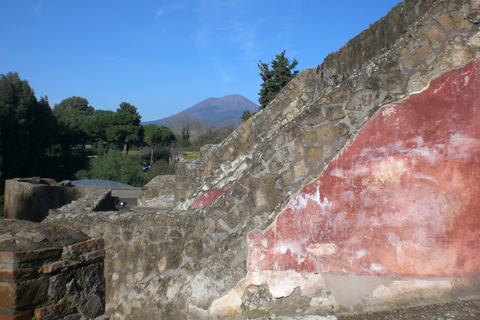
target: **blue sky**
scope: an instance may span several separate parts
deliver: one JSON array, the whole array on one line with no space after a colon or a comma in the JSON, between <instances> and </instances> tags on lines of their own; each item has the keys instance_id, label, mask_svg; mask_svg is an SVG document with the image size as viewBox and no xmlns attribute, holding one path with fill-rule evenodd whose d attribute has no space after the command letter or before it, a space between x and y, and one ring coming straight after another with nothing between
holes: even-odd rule
<instances>
[{"instance_id":1,"label":"blue sky","mask_svg":"<svg viewBox=\"0 0 480 320\"><path fill-rule=\"evenodd\" d=\"M144 121L158 120L184 110L205 99L239 93L257 104L261 80L257 65L258 61L268 62L285 49L287 58L299 60L298 69L313 68L320 64L329 52L336 51L349 40L390 11L400 0L172 0L84 0L80 1L60 0L0 0L0 74L17 71L21 78L27 80L38 96L48 96L51 107L72 95L84 97L97 109L115 110L123 100L136 106Z\"/></svg>"}]
</instances>

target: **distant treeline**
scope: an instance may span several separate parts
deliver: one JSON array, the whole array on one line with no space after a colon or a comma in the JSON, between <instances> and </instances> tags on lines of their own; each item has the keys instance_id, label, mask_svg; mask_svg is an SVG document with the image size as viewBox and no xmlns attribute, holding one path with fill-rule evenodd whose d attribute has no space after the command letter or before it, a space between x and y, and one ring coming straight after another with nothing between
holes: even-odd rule
<instances>
[{"instance_id":1,"label":"distant treeline","mask_svg":"<svg viewBox=\"0 0 480 320\"><path fill-rule=\"evenodd\" d=\"M229 124L222 128L207 126L183 116L174 120L180 129L175 131L177 135L167 126L149 125L141 126L141 116L134 105L123 101L115 111L95 110L85 98L74 96L68 98L51 108L47 97L37 99L27 80L21 80L17 73L11 72L6 75L0 75L0 181L3 190L3 180L17 177L46 176L57 179L73 179L77 171L88 169L89 156L102 156L114 151L126 156L131 148L138 150L151 149L146 159L140 159L146 152L137 152L139 165L143 162L152 164L154 160L154 150L161 149L160 154L168 153L167 159L174 147L192 148L192 142L197 148L206 143L217 143L234 130L234 126Z\"/></svg>"}]
</instances>

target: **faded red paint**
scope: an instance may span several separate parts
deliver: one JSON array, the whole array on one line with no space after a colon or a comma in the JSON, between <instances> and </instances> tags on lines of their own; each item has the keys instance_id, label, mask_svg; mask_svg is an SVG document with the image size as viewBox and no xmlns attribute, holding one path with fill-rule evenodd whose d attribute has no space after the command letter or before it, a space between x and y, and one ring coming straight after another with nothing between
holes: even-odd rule
<instances>
[{"instance_id":1,"label":"faded red paint","mask_svg":"<svg viewBox=\"0 0 480 320\"><path fill-rule=\"evenodd\" d=\"M274 224L264 232L252 232L248 238L250 250L248 261L248 270L289 270L343 274L349 271L367 275L434 276L480 276L480 62L473 62L462 69L450 72L433 81L425 91L413 95L403 102L384 108L360 131L352 143L332 162L315 183L304 187L277 218ZM312 254L314 248L337 245L330 255Z\"/></svg>"},{"instance_id":2,"label":"faded red paint","mask_svg":"<svg viewBox=\"0 0 480 320\"><path fill-rule=\"evenodd\" d=\"M229 188L228 186L227 186L220 190L212 190L205 193L199 196L195 202L190 206L190 209L202 208L207 206L211 204L214 201L221 195L226 192Z\"/></svg>"}]
</instances>

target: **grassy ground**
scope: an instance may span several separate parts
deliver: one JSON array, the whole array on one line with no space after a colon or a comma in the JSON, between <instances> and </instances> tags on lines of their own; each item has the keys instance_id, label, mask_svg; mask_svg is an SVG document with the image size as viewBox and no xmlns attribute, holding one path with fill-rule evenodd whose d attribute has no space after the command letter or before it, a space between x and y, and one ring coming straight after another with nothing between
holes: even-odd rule
<instances>
[{"instance_id":1,"label":"grassy ground","mask_svg":"<svg viewBox=\"0 0 480 320\"><path fill-rule=\"evenodd\" d=\"M184 151L183 153L184 159L195 159L199 158L200 154L200 152L198 151Z\"/></svg>"}]
</instances>

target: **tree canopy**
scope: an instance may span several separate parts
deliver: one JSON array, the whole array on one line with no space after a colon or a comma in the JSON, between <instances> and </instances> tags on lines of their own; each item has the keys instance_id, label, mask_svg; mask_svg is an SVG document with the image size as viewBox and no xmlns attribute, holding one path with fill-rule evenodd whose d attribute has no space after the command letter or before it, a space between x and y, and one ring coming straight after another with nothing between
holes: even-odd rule
<instances>
[{"instance_id":1,"label":"tree canopy","mask_svg":"<svg viewBox=\"0 0 480 320\"><path fill-rule=\"evenodd\" d=\"M260 75L263 81L259 95L260 110L261 109L265 108L277 95L298 73L298 71L294 70L298 63L295 58L291 63L285 55L285 50L277 56L269 63L264 63L261 61L257 64L260 70Z\"/></svg>"},{"instance_id":2,"label":"tree canopy","mask_svg":"<svg viewBox=\"0 0 480 320\"><path fill-rule=\"evenodd\" d=\"M143 129L140 125L141 117L138 113L136 107L126 102L122 102L116 112L116 118L113 127L111 127L110 132L115 137L115 141L120 145L123 145L123 155L126 155L128 152L128 144L140 144L142 140Z\"/></svg>"},{"instance_id":3,"label":"tree canopy","mask_svg":"<svg viewBox=\"0 0 480 320\"><path fill-rule=\"evenodd\" d=\"M88 100L81 97L73 96L62 101L54 106L53 113L58 124L57 133L58 141L64 153L70 151L72 145L81 145L84 151L86 144L91 141L91 137L86 133L85 128L88 124L87 117L91 115L95 112L94 108L90 106Z\"/></svg>"},{"instance_id":4,"label":"tree canopy","mask_svg":"<svg viewBox=\"0 0 480 320\"><path fill-rule=\"evenodd\" d=\"M265 63L260 60L258 64L257 64L260 70L260 75L263 81L259 94L259 101L260 105L259 110L264 109L278 94L298 73L298 71L294 70L298 63L296 59L291 62L285 55L285 50L274 58L270 63ZM249 110L245 110L241 117L243 123L256 114L255 112L250 112Z\"/></svg>"},{"instance_id":5,"label":"tree canopy","mask_svg":"<svg viewBox=\"0 0 480 320\"><path fill-rule=\"evenodd\" d=\"M155 145L167 146L176 140L175 136L169 128L165 126L159 126L155 124L151 124L144 126L144 135L143 140L145 144L151 147L151 151L150 164L151 166L153 163L153 159L154 149Z\"/></svg>"},{"instance_id":6,"label":"tree canopy","mask_svg":"<svg viewBox=\"0 0 480 320\"><path fill-rule=\"evenodd\" d=\"M1 166L2 175L6 179L27 176L34 174L38 168L43 162L42 160L46 155L48 147L52 144L54 137L56 125L56 121L52 114L47 98L42 98L38 102L33 90L26 80L21 80L18 74L10 72L6 75L0 75L0 140L2 161Z\"/></svg>"}]
</instances>

